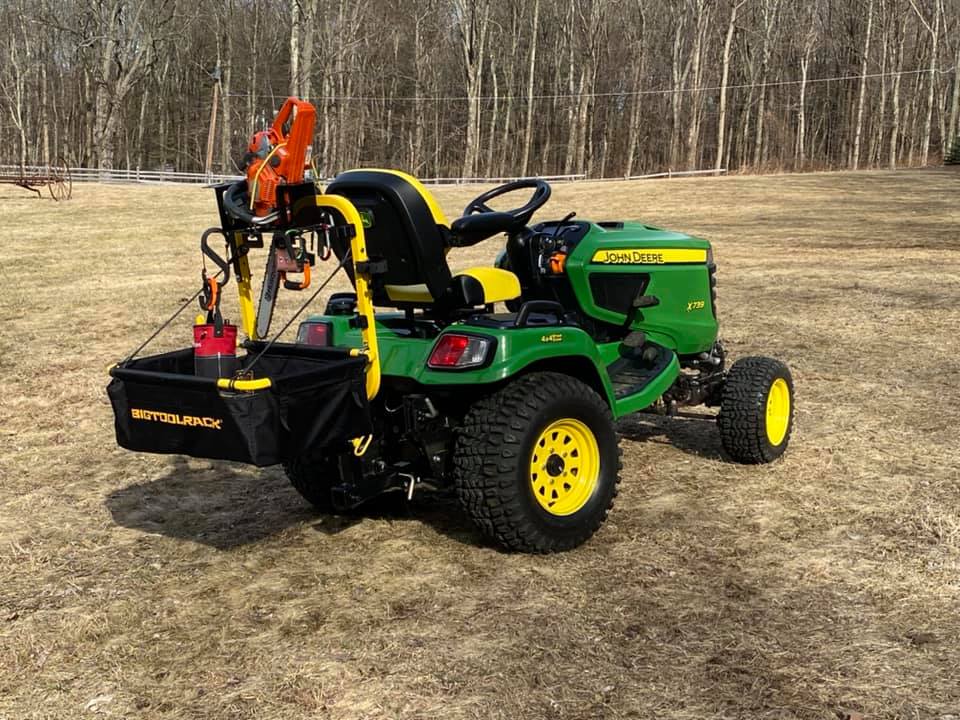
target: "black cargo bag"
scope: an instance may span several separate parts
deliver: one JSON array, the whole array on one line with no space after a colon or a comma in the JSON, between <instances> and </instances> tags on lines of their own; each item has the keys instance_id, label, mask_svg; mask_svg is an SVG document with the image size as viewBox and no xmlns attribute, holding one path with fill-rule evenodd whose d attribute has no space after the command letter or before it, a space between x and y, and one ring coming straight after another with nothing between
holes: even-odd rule
<instances>
[{"instance_id":1,"label":"black cargo bag","mask_svg":"<svg viewBox=\"0 0 960 720\"><path fill-rule=\"evenodd\" d=\"M117 443L128 450L230 460L260 466L274 465L295 457L307 450L342 445L351 439L371 434L372 428L365 386L365 357L351 357L348 349L315 347L274 343L253 365L253 379L270 378L271 386L254 392L218 389L217 379L195 376L192 348L133 360L110 371L113 378L107 389L114 413ZM249 342L247 355L239 361L245 370L265 345Z\"/></svg>"}]
</instances>

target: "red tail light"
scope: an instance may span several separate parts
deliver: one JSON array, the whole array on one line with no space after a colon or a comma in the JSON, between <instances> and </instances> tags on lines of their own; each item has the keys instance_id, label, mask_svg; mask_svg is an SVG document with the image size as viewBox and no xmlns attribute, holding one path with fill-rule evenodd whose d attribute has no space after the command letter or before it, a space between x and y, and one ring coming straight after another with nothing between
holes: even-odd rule
<instances>
[{"instance_id":1,"label":"red tail light","mask_svg":"<svg viewBox=\"0 0 960 720\"><path fill-rule=\"evenodd\" d=\"M489 351L493 343L492 339L477 336L448 333L441 336L436 343L428 361L428 366L432 368L445 369L457 369L477 367L484 365L488 359Z\"/></svg>"},{"instance_id":2,"label":"red tail light","mask_svg":"<svg viewBox=\"0 0 960 720\"><path fill-rule=\"evenodd\" d=\"M297 343L315 346L329 346L331 343L331 336L329 323L323 322L308 322L301 323L299 327L297 337Z\"/></svg>"}]
</instances>

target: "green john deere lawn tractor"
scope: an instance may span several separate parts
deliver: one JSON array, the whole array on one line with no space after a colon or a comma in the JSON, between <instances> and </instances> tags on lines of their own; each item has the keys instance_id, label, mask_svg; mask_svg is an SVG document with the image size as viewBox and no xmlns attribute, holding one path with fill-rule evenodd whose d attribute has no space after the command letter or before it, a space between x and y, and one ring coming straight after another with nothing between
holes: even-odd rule
<instances>
[{"instance_id":1,"label":"green john deere lawn tractor","mask_svg":"<svg viewBox=\"0 0 960 720\"><path fill-rule=\"evenodd\" d=\"M366 169L341 173L318 195L312 181L277 189L277 209L266 220L247 213L247 182L216 189L228 256L221 265L237 277L246 352L224 377L197 375L192 349L124 362L112 369L111 392L120 444L131 449L230 459L259 465L282 464L296 490L323 512L346 510L389 490L411 495L420 483L454 489L464 509L486 536L515 551L556 552L579 546L599 528L613 505L621 468L616 419L649 409L671 414L686 406L717 406L719 439L732 461L769 463L784 453L792 430L793 388L789 368L772 358L748 357L727 366L716 317L716 270L709 242L635 222L593 222L567 217L535 223L534 216L550 199L551 187L538 178L509 183L477 197L450 223L425 187L403 172ZM322 254L347 272L356 291L331 295L324 312L301 323L295 344L268 341L265 335L276 285L268 273L258 310L253 310L248 249L269 244L269 252L304 270ZM452 271L459 251L500 234L506 243L495 265ZM518 190L531 193L524 205L508 211L494 211L491 201ZM323 252L311 253L305 239L316 236Z\"/></svg>"}]
</instances>

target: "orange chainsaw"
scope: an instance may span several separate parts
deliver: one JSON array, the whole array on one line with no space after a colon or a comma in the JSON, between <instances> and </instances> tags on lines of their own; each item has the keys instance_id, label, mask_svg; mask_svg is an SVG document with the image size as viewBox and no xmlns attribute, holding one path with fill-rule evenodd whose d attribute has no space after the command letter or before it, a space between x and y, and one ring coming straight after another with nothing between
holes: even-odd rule
<instances>
[{"instance_id":1,"label":"orange chainsaw","mask_svg":"<svg viewBox=\"0 0 960 720\"><path fill-rule=\"evenodd\" d=\"M276 207L277 187L281 184L293 184L302 182L310 162L311 147L316 115L315 107L309 102L290 96L282 106L271 127L253 134L246 157L246 172L251 208L257 216L269 215ZM289 123L289 131L285 131Z\"/></svg>"},{"instance_id":2,"label":"orange chainsaw","mask_svg":"<svg viewBox=\"0 0 960 720\"><path fill-rule=\"evenodd\" d=\"M245 159L249 208L255 216L266 222L277 211L277 190L280 185L302 183L309 167L316 112L312 103L290 96L284 103L270 127L253 135ZM268 333L277 294L281 281L288 289L304 289L310 282L310 266L313 261L303 247L297 248L291 239L277 232L269 253L257 311L256 330L258 337L263 338ZM287 272L304 272L303 282L286 281Z\"/></svg>"}]
</instances>

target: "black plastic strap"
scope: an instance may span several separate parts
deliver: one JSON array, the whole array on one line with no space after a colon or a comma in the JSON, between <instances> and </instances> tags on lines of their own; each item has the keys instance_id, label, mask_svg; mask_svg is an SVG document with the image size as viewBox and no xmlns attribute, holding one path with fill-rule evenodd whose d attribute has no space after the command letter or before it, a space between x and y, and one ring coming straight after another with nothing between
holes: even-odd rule
<instances>
[{"instance_id":1,"label":"black plastic strap","mask_svg":"<svg viewBox=\"0 0 960 720\"><path fill-rule=\"evenodd\" d=\"M382 275L387 273L388 267L387 261L383 258L378 260L373 260L363 261L355 264L356 271L360 273L373 276L374 275Z\"/></svg>"}]
</instances>

